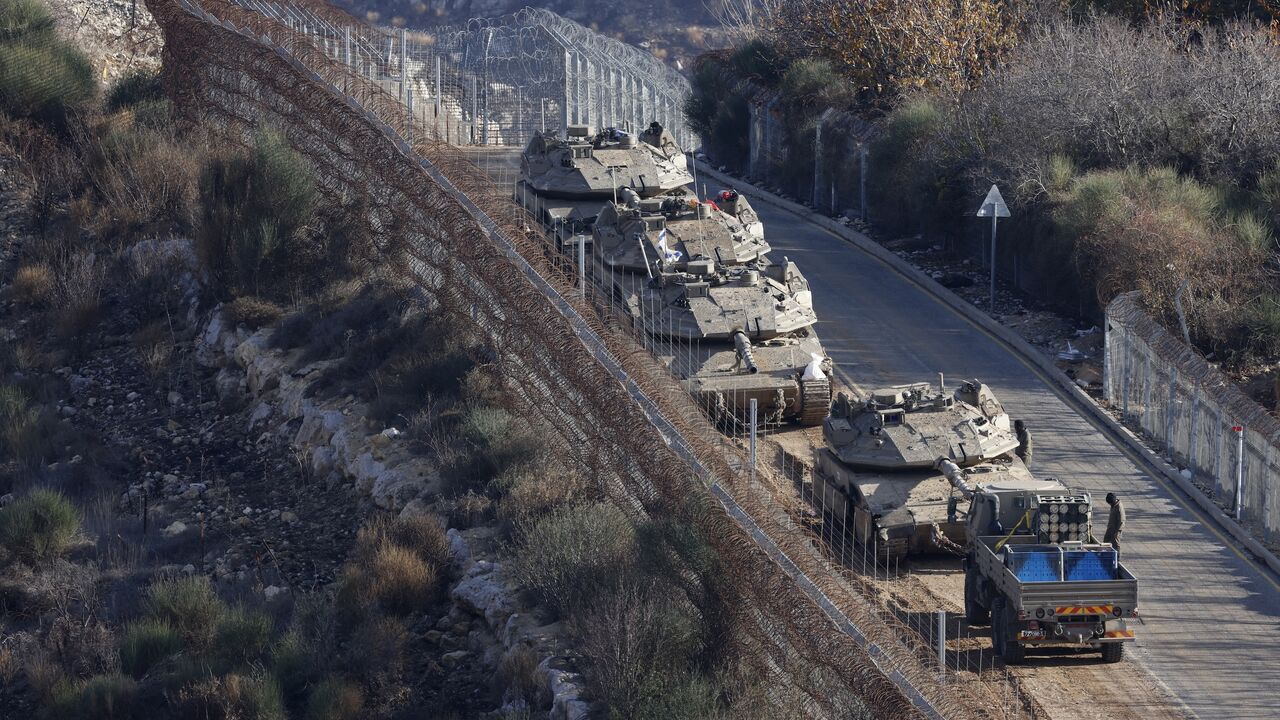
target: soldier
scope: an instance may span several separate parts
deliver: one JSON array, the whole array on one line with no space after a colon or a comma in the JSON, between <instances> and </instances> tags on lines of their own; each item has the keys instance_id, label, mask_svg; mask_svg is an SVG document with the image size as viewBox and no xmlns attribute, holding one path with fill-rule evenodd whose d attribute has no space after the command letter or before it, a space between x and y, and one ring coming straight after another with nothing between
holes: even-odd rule
<instances>
[{"instance_id":1,"label":"soldier","mask_svg":"<svg viewBox=\"0 0 1280 720\"><path fill-rule=\"evenodd\" d=\"M1029 467L1031 463L1033 451L1031 435L1026 428L1023 420L1014 420L1014 431L1019 444L1015 452L1020 459Z\"/></svg>"},{"instance_id":2,"label":"soldier","mask_svg":"<svg viewBox=\"0 0 1280 720\"><path fill-rule=\"evenodd\" d=\"M1111 506L1106 531L1102 542L1111 544L1114 549L1119 550L1119 542L1125 520L1125 512L1122 504L1117 496L1113 493L1107 493L1105 500Z\"/></svg>"}]
</instances>

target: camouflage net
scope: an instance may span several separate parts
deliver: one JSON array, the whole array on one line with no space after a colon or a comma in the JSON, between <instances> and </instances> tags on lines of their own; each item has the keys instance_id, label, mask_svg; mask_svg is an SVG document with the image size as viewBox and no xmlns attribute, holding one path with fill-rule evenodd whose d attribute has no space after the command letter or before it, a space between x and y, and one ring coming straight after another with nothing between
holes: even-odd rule
<instances>
[{"instance_id":1,"label":"camouflage net","mask_svg":"<svg viewBox=\"0 0 1280 720\"><path fill-rule=\"evenodd\" d=\"M918 648L900 640L900 630L878 619L867 588L856 588L748 475L742 451L712 427L694 402L632 337L618 330L578 296L537 235L527 231L505 189L494 184L458 150L432 138L425 127L411 123L403 105L378 85L359 77L283 25L222 0L146 0L165 37L163 80L181 118L216 130L229 143L248 146L257 127L276 127L316 168L319 186L329 202L363 215L379 253L378 271L412 279L432 311L473 330L494 353L494 364L515 409L543 421L555 434L547 439L635 518L672 514L701 527L726 567L732 644L739 658L768 682L763 694L783 715L844 718L864 706L873 718L921 717L921 705L947 717L1011 717L1020 713L992 700L993 694L942 685ZM348 25L355 21L323 3L306 3L310 12Z\"/></svg>"}]
</instances>

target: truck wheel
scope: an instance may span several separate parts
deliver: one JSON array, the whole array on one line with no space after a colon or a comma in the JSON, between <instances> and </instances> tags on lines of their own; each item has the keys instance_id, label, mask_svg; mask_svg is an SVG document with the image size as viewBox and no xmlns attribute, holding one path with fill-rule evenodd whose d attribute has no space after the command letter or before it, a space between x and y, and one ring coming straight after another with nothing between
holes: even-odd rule
<instances>
[{"instance_id":1,"label":"truck wheel","mask_svg":"<svg viewBox=\"0 0 1280 720\"><path fill-rule=\"evenodd\" d=\"M977 595L977 579L971 576L966 576L964 602L966 622L970 627L985 625L990 621L990 611L980 604Z\"/></svg>"},{"instance_id":2,"label":"truck wheel","mask_svg":"<svg viewBox=\"0 0 1280 720\"><path fill-rule=\"evenodd\" d=\"M993 649L1007 665L1020 664L1025 656L1025 647L1013 637L1016 626L1016 616L1011 616L1008 610L1006 597L1001 596L993 600L991 623L991 629L993 640Z\"/></svg>"},{"instance_id":3,"label":"truck wheel","mask_svg":"<svg viewBox=\"0 0 1280 720\"><path fill-rule=\"evenodd\" d=\"M1124 643L1118 642L1113 643L1106 643L1102 645L1101 652L1102 662L1108 664L1118 663L1122 660L1124 648Z\"/></svg>"}]
</instances>

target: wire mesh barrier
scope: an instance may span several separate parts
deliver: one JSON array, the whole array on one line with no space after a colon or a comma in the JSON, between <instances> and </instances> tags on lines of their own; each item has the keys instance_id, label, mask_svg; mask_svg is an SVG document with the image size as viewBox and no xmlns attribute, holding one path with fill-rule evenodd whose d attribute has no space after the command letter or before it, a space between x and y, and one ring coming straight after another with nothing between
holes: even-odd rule
<instances>
[{"instance_id":1,"label":"wire mesh barrier","mask_svg":"<svg viewBox=\"0 0 1280 720\"><path fill-rule=\"evenodd\" d=\"M405 111L411 100L380 73L334 59L333 34L317 34L313 23L301 25L219 0L149 0L148 6L166 33L164 81L180 114L220 130L232 142L248 145L256 126L275 126L313 165L326 199L366 219L379 252L377 270L414 279L423 301L448 321L471 329L490 349L511 403L550 428L546 441L565 454L615 502L638 518L660 512L685 518L701 527L728 570L732 639L743 658L771 680L765 693L770 704L816 717L847 717L857 707L876 717L1018 717L1017 701L979 700L944 683L885 614L870 607L856 575L842 574L770 499L762 487L779 480L752 470L751 457L741 446L742 428L721 434L671 375L670 365L656 360L692 351L688 345L661 340L615 319L609 301L580 284L539 232L530 232L511 196L431 122ZM320 3L289 6L327 24L346 23L354 35L377 37Z\"/></svg>"},{"instance_id":2,"label":"wire mesh barrier","mask_svg":"<svg viewBox=\"0 0 1280 720\"><path fill-rule=\"evenodd\" d=\"M1104 384L1106 398L1128 422L1136 423L1144 434L1162 445L1165 459L1186 469L1192 481L1259 538L1274 542L1280 533L1280 491L1275 482L1280 476L1280 421L1242 393L1234 383L1156 321L1142 308L1140 294L1135 292L1118 296L1106 310Z\"/></svg>"},{"instance_id":3,"label":"wire mesh barrier","mask_svg":"<svg viewBox=\"0 0 1280 720\"><path fill-rule=\"evenodd\" d=\"M395 95L414 119L454 145L523 146L534 130L560 130L569 123L637 130L655 120L670 128L683 147L694 147L698 142L683 120L683 107L690 90L688 80L651 54L599 34L548 11L530 8L495 19L473 20L464 27L444 27L431 30L383 29L360 24L344 14L297 3L237 0L237 4L265 15L308 37L317 49Z\"/></svg>"}]
</instances>

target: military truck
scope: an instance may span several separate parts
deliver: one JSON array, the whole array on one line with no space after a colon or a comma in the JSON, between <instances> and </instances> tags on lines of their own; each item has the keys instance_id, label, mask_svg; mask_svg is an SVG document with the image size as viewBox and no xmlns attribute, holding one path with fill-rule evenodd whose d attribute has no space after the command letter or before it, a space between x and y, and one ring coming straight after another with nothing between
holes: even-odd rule
<instances>
[{"instance_id":1,"label":"military truck","mask_svg":"<svg viewBox=\"0 0 1280 720\"><path fill-rule=\"evenodd\" d=\"M742 422L753 398L757 401L757 422L773 424L789 421L815 426L825 417L831 399L830 363L813 328L817 320L809 287L798 267L787 259L774 263L767 258L768 244L741 221L749 207L744 197L736 204L734 216L712 203L668 198L643 199L630 195L624 204L608 203L593 225L591 278L619 314L650 339L655 352L718 422Z\"/></svg>"},{"instance_id":2,"label":"military truck","mask_svg":"<svg viewBox=\"0 0 1280 720\"><path fill-rule=\"evenodd\" d=\"M965 618L970 626L989 624L994 651L1008 663L1021 663L1029 647L1063 645L1099 649L1103 663L1121 661L1125 644L1135 639L1129 620L1137 619L1138 580L1120 561L1118 550L1093 538L1091 517L1092 501L1090 493L1069 489L1056 479L992 478L941 458L937 468L970 503L966 513Z\"/></svg>"},{"instance_id":3,"label":"military truck","mask_svg":"<svg viewBox=\"0 0 1280 720\"><path fill-rule=\"evenodd\" d=\"M695 180L688 170L687 159L670 132L656 122L637 135L610 127L596 134L588 125L569 125L563 139L553 131L535 133L521 155L521 177L515 189L515 197L557 241L562 249L589 238L591 224L606 202L616 201L621 188L630 188L642 198L671 194L683 197L692 195L685 187Z\"/></svg>"},{"instance_id":4,"label":"military truck","mask_svg":"<svg viewBox=\"0 0 1280 720\"><path fill-rule=\"evenodd\" d=\"M948 512L954 494L948 480L933 467L940 456L992 478L1028 479L1032 476L1017 454L1029 441L1029 433L1019 439L1006 412L990 388L976 379L961 383L949 394L942 376L935 387L925 382L874 390L859 402L840 392L823 423L825 447L817 450L814 476L816 503L827 512L831 521L841 526L882 561L894 561L913 554L959 551L965 541L964 524Z\"/></svg>"}]
</instances>

